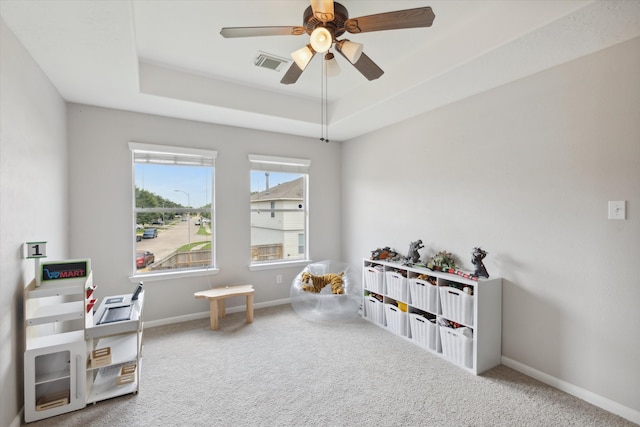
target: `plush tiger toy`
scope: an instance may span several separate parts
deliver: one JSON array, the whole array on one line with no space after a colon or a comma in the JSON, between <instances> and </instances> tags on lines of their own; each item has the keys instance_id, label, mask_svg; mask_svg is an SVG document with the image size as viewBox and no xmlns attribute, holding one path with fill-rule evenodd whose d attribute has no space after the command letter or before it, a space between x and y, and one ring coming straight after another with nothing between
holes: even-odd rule
<instances>
[{"instance_id":1,"label":"plush tiger toy","mask_svg":"<svg viewBox=\"0 0 640 427\"><path fill-rule=\"evenodd\" d=\"M302 290L314 293L319 293L326 285L331 284L332 294L344 294L343 283L343 278L344 272L339 273L337 274L333 273L317 276L305 271L302 273L301 280L303 285L301 288Z\"/></svg>"}]
</instances>

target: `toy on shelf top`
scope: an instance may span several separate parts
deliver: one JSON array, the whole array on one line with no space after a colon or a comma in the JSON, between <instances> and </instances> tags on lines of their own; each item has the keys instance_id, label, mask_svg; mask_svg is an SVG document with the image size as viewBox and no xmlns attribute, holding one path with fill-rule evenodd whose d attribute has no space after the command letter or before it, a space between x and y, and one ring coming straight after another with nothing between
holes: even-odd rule
<instances>
[{"instance_id":1,"label":"toy on shelf top","mask_svg":"<svg viewBox=\"0 0 640 427\"><path fill-rule=\"evenodd\" d=\"M404 262L406 264L415 264L419 263L420 259L419 249L425 248L421 239L411 242L409 248L408 255L405 257Z\"/></svg>"},{"instance_id":2,"label":"toy on shelf top","mask_svg":"<svg viewBox=\"0 0 640 427\"><path fill-rule=\"evenodd\" d=\"M388 246L371 251L371 260L384 260L390 262L400 262L404 265L420 264L420 256L419 249L425 248L422 241L423 240L419 239L410 243L407 256L403 256Z\"/></svg>"},{"instance_id":3,"label":"toy on shelf top","mask_svg":"<svg viewBox=\"0 0 640 427\"><path fill-rule=\"evenodd\" d=\"M430 270L441 271L461 276L476 281L480 278L489 278L489 275L482 261L486 257L488 253L479 247L473 247L471 263L475 266L475 271L471 273L459 270L458 264L454 255L450 252L443 250L430 257L426 262L421 262L420 257L419 250L424 248L423 241L419 239L410 243L408 254L407 256L403 256L388 246L371 251L371 255L370 260L380 260L390 262L396 262L408 266L425 267Z\"/></svg>"},{"instance_id":4,"label":"toy on shelf top","mask_svg":"<svg viewBox=\"0 0 640 427\"><path fill-rule=\"evenodd\" d=\"M385 260L391 262L400 261L403 257L394 250L387 246L386 247L377 249L373 251L371 251L371 255L370 260Z\"/></svg>"},{"instance_id":5,"label":"toy on shelf top","mask_svg":"<svg viewBox=\"0 0 640 427\"><path fill-rule=\"evenodd\" d=\"M489 275L482 261L488 253L479 247L475 247L472 253L472 257L471 261L474 266L475 264L475 270L474 275L480 277L489 278Z\"/></svg>"},{"instance_id":6,"label":"toy on shelf top","mask_svg":"<svg viewBox=\"0 0 640 427\"><path fill-rule=\"evenodd\" d=\"M426 266L430 269L442 270L444 271L452 269L454 270L457 269L457 264L455 259L452 253L445 251L440 251L433 256L432 256Z\"/></svg>"}]
</instances>

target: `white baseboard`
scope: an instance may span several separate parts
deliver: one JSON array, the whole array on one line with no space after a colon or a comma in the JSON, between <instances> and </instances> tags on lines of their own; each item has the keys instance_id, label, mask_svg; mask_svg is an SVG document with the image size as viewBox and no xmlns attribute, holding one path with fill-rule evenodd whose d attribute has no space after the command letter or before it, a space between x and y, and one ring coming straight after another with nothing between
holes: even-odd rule
<instances>
[{"instance_id":1,"label":"white baseboard","mask_svg":"<svg viewBox=\"0 0 640 427\"><path fill-rule=\"evenodd\" d=\"M20 427L22 424L22 417L24 409L23 407L16 416L13 421L10 425L9 427Z\"/></svg>"},{"instance_id":2,"label":"white baseboard","mask_svg":"<svg viewBox=\"0 0 640 427\"><path fill-rule=\"evenodd\" d=\"M503 356L501 357L502 364L506 366L544 383L588 402L609 412L613 413L637 424L640 424L640 411L635 410L587 390L550 375L535 369L529 366Z\"/></svg>"},{"instance_id":3,"label":"white baseboard","mask_svg":"<svg viewBox=\"0 0 640 427\"><path fill-rule=\"evenodd\" d=\"M147 328L160 326L194 320L210 317L210 311L201 312L167 318L150 321L144 321L144 327ZM286 304L290 304L290 298L276 300L254 304L254 309L256 309L274 306ZM225 308L225 313L233 313L246 311L246 305Z\"/></svg>"}]
</instances>

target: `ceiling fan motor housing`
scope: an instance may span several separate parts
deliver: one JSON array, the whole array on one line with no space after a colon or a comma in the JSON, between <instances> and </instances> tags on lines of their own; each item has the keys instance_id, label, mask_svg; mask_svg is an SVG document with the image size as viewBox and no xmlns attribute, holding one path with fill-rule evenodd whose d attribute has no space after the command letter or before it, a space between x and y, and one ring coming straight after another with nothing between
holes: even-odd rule
<instances>
[{"instance_id":1,"label":"ceiling fan motor housing","mask_svg":"<svg viewBox=\"0 0 640 427\"><path fill-rule=\"evenodd\" d=\"M345 23L348 18L348 10L342 5L340 3L334 2L334 20L324 23L315 17L311 6L306 8L303 14L303 24L306 30L307 34L311 35L314 29L321 26L326 27L333 35L334 39L345 33Z\"/></svg>"}]
</instances>

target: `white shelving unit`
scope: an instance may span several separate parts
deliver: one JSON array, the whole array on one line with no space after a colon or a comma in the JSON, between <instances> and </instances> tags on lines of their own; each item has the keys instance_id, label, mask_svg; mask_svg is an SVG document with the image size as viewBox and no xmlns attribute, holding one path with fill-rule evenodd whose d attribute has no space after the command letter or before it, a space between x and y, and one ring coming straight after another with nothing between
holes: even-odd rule
<instances>
[{"instance_id":1,"label":"white shelving unit","mask_svg":"<svg viewBox=\"0 0 640 427\"><path fill-rule=\"evenodd\" d=\"M25 422L31 422L84 408L87 403L92 403L129 393L138 393L142 358L142 315L144 300L144 291L140 292L137 300L132 301L132 294L106 297L94 313L95 302L93 276L88 267L86 278L45 281L39 287L34 279L24 291L25 334L24 375ZM98 324L108 305L106 301L119 301L116 305L131 305L131 312L128 319L102 324ZM109 356L98 361L92 359L93 350L108 348Z\"/></svg>"},{"instance_id":2,"label":"white shelving unit","mask_svg":"<svg viewBox=\"0 0 640 427\"><path fill-rule=\"evenodd\" d=\"M459 275L417 267L412 267L380 260L363 259L363 281L364 285L363 304L363 318L380 326L477 375L501 363L502 285L502 278L473 280Z\"/></svg>"},{"instance_id":3,"label":"white shelving unit","mask_svg":"<svg viewBox=\"0 0 640 427\"><path fill-rule=\"evenodd\" d=\"M139 388L142 357L143 337L142 314L144 302L144 290L139 295L137 300L131 302L131 295L124 295L105 297L93 317L97 322L85 329L85 336L87 344L86 365L87 403L92 403L118 396L138 392ZM132 310L130 320L121 321L103 324L97 324L102 317L107 307L106 301L116 298L122 300L121 305L132 304ZM106 363L93 366L91 362L91 353L95 350L108 349L111 354ZM127 370L132 370L130 374L121 375L123 367Z\"/></svg>"},{"instance_id":4,"label":"white shelving unit","mask_svg":"<svg viewBox=\"0 0 640 427\"><path fill-rule=\"evenodd\" d=\"M83 408L86 404L85 394L86 386L84 371L85 364L86 346L84 335L85 317L87 309L87 288L93 288L91 272L86 278L47 283L37 286L35 279L25 288L24 295L25 330L24 375L25 422L31 422Z\"/></svg>"}]
</instances>

